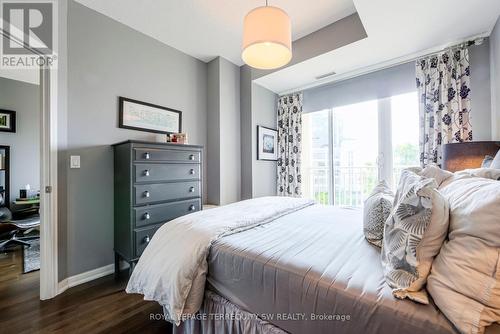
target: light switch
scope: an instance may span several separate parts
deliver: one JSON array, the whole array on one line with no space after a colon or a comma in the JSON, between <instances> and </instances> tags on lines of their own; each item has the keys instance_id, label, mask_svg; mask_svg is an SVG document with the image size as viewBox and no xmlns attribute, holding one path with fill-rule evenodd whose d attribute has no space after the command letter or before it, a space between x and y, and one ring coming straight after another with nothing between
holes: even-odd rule
<instances>
[{"instance_id":1,"label":"light switch","mask_svg":"<svg viewBox=\"0 0 500 334\"><path fill-rule=\"evenodd\" d=\"M70 168L74 169L76 168L80 168L80 156L78 155L74 155L70 156Z\"/></svg>"}]
</instances>

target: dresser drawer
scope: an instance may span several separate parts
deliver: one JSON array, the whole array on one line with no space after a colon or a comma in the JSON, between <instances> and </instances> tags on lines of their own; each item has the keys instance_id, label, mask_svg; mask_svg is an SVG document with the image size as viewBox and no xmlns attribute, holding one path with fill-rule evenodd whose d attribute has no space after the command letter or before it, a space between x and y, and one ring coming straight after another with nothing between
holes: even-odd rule
<instances>
[{"instance_id":1,"label":"dresser drawer","mask_svg":"<svg viewBox=\"0 0 500 334\"><path fill-rule=\"evenodd\" d=\"M162 161L185 162L195 162L199 163L201 160L201 154L199 151L175 150L148 148L134 148L134 157L135 161Z\"/></svg>"},{"instance_id":2,"label":"dresser drawer","mask_svg":"<svg viewBox=\"0 0 500 334\"><path fill-rule=\"evenodd\" d=\"M201 197L201 183L198 181L192 181L188 182L180 182L170 183L154 184L134 185L134 205L140 205L164 201L189 198L194 197Z\"/></svg>"},{"instance_id":3,"label":"dresser drawer","mask_svg":"<svg viewBox=\"0 0 500 334\"><path fill-rule=\"evenodd\" d=\"M146 247L149 243L153 236L156 232L161 226L162 225L158 225L149 228L137 230L134 231L135 256L138 257L140 256Z\"/></svg>"},{"instance_id":4,"label":"dresser drawer","mask_svg":"<svg viewBox=\"0 0 500 334\"><path fill-rule=\"evenodd\" d=\"M140 227L152 224L163 223L184 215L201 210L201 199L194 199L192 200L188 200L164 204L152 205L151 206L135 208L134 210L135 226Z\"/></svg>"},{"instance_id":5,"label":"dresser drawer","mask_svg":"<svg viewBox=\"0 0 500 334\"><path fill-rule=\"evenodd\" d=\"M201 177L201 164L170 164L166 163L162 164L150 163L140 163L134 165L134 182L155 182L179 180L199 180Z\"/></svg>"}]
</instances>

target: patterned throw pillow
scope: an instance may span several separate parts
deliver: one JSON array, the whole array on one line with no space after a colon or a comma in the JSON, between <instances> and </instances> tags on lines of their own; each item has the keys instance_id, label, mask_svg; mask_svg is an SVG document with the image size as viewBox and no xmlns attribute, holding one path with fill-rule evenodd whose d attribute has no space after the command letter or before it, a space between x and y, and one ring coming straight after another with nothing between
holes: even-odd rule
<instances>
[{"instance_id":1,"label":"patterned throw pillow","mask_svg":"<svg viewBox=\"0 0 500 334\"><path fill-rule=\"evenodd\" d=\"M426 178L404 169L401 176L395 198L394 206L390 216L385 223L382 252L382 260L386 281L393 289L393 295L401 299L408 298L424 304L428 304L428 296L424 288L434 257L438 254L447 234L449 219L449 210L448 203L437 190L437 184L434 178Z\"/></svg>"},{"instance_id":2,"label":"patterned throw pillow","mask_svg":"<svg viewBox=\"0 0 500 334\"><path fill-rule=\"evenodd\" d=\"M364 233L365 237L369 242L378 247L382 247L382 242L384 226L386 220L389 216L391 212L394 199L394 195L393 193L385 181L381 181L374 189L364 203L364 213L363 217Z\"/></svg>"}]
</instances>

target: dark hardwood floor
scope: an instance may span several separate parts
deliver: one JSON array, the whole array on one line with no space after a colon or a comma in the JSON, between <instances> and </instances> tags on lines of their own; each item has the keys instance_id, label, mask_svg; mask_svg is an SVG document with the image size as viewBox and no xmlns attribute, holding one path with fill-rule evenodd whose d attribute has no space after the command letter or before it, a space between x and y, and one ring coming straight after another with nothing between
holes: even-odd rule
<instances>
[{"instance_id":1,"label":"dark hardwood floor","mask_svg":"<svg viewBox=\"0 0 500 334\"><path fill-rule=\"evenodd\" d=\"M22 274L22 253L19 249L0 254L0 333L171 333L171 325L163 320L150 320L150 317L162 313L161 307L153 302L146 302L138 295L129 295L124 292L127 279L125 272L117 281L112 275L69 289L52 300L44 301L39 300L39 271L26 274Z\"/></svg>"}]
</instances>

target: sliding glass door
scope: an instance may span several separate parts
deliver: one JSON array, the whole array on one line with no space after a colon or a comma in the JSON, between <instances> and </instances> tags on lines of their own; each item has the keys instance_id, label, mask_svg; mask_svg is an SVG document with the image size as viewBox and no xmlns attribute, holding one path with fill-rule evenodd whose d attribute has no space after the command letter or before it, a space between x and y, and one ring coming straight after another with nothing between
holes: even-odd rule
<instances>
[{"instance_id":1,"label":"sliding glass door","mask_svg":"<svg viewBox=\"0 0 500 334\"><path fill-rule=\"evenodd\" d=\"M343 206L360 206L366 196L373 188L377 180L378 128L377 101L370 101L344 106L332 110L333 120L333 135L332 142L333 152L334 196L331 204Z\"/></svg>"},{"instance_id":2,"label":"sliding glass door","mask_svg":"<svg viewBox=\"0 0 500 334\"><path fill-rule=\"evenodd\" d=\"M386 180L388 184L395 185L402 169L406 167L418 165L418 104L416 92L392 97L381 100L375 100L309 113L303 115L302 167L303 193L305 197L312 198L323 204L360 207L379 180Z\"/></svg>"},{"instance_id":3,"label":"sliding glass door","mask_svg":"<svg viewBox=\"0 0 500 334\"><path fill-rule=\"evenodd\" d=\"M330 110L324 110L308 114L304 114L302 120L302 142L303 148L307 148L306 151L302 151L301 168L302 182L306 197L314 199L320 203L325 204L329 203L332 196L332 176L330 158L330 152L331 130L329 126Z\"/></svg>"},{"instance_id":4,"label":"sliding glass door","mask_svg":"<svg viewBox=\"0 0 500 334\"><path fill-rule=\"evenodd\" d=\"M405 168L412 166L417 166L420 164L419 159L419 120L418 101L417 92L391 97L391 114L392 122L391 122L393 162L393 185L397 185L401 172Z\"/></svg>"}]
</instances>

